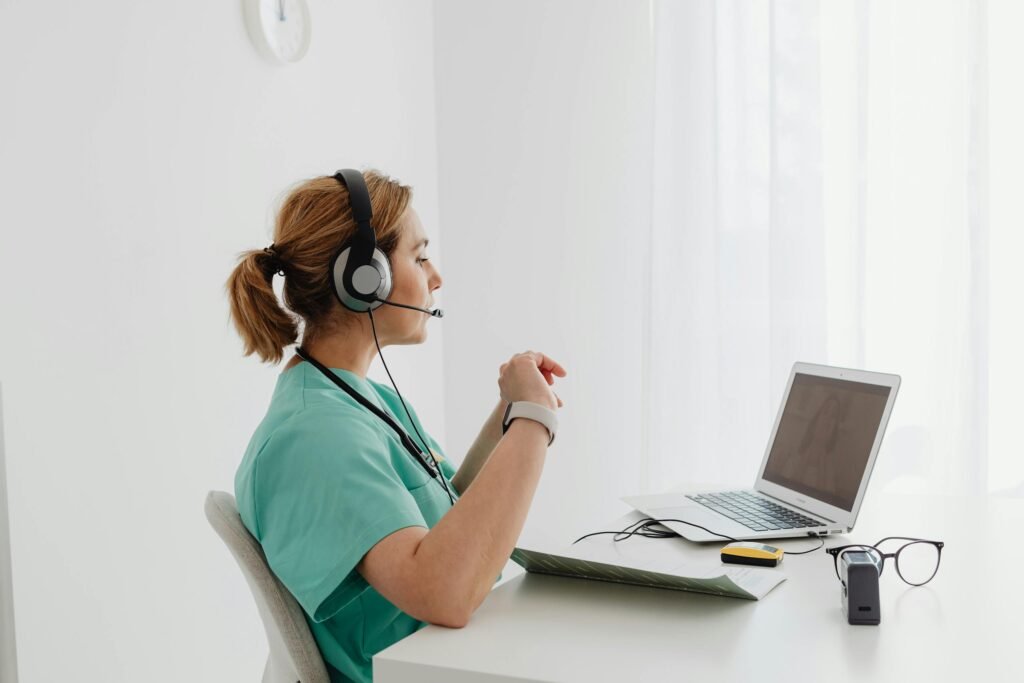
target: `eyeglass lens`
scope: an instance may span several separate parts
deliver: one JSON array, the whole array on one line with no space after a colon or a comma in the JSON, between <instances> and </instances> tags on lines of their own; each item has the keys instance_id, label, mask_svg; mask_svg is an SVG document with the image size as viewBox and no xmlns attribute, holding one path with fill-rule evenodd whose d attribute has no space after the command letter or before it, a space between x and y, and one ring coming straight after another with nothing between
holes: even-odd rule
<instances>
[{"instance_id":1,"label":"eyeglass lens","mask_svg":"<svg viewBox=\"0 0 1024 683\"><path fill-rule=\"evenodd\" d=\"M926 542L913 542L901 547L896 557L896 568L902 579L911 585L921 585L931 580L934 576L937 570L939 562L939 550L934 544Z\"/></svg>"}]
</instances>

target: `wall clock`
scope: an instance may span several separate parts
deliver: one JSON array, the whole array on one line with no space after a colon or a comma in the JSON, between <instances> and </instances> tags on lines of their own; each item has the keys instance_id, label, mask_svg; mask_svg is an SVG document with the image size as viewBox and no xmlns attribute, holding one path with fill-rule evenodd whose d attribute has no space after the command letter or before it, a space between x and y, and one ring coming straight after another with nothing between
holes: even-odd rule
<instances>
[{"instance_id":1,"label":"wall clock","mask_svg":"<svg viewBox=\"0 0 1024 683\"><path fill-rule=\"evenodd\" d=\"M311 20L306 0L242 0L248 33L259 52L269 59L281 64L295 63L303 58L308 50L311 38Z\"/></svg>"}]
</instances>

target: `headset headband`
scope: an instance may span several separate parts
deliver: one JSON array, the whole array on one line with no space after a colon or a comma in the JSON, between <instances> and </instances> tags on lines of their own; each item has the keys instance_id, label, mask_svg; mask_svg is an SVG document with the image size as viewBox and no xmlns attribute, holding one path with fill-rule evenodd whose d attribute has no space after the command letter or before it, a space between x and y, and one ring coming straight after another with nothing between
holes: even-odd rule
<instances>
[{"instance_id":1,"label":"headset headband","mask_svg":"<svg viewBox=\"0 0 1024 683\"><path fill-rule=\"evenodd\" d=\"M373 294L361 294L350 286L355 270L361 266L370 263L376 246L375 232L372 226L372 208L369 193L362 173L353 169L341 169L333 177L348 190L349 202L357 228L349 243L351 251L346 263L342 283L347 293L351 296L362 301L372 302L376 299Z\"/></svg>"}]
</instances>

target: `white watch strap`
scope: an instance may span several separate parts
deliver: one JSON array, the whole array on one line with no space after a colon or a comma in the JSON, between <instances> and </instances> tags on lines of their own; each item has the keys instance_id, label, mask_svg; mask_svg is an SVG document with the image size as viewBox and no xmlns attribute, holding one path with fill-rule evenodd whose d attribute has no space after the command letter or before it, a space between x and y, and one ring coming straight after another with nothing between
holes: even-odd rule
<instances>
[{"instance_id":1,"label":"white watch strap","mask_svg":"<svg viewBox=\"0 0 1024 683\"><path fill-rule=\"evenodd\" d=\"M549 446L553 443L558 427L558 419L555 411L536 403L524 401L518 401L508 404L503 422L503 432L507 430L513 419L520 418L526 418L540 423L548 430L550 437Z\"/></svg>"}]
</instances>

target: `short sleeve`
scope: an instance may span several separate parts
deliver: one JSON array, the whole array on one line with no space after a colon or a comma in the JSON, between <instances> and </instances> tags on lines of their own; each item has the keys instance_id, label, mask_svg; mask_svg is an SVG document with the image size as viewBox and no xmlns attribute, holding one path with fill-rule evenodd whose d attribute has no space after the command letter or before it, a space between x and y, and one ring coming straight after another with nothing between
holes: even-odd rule
<instances>
[{"instance_id":1,"label":"short sleeve","mask_svg":"<svg viewBox=\"0 0 1024 683\"><path fill-rule=\"evenodd\" d=\"M376 543L396 530L411 526L428 526L414 498L393 465L391 449L381 433L360 416L340 416L335 412L318 416L314 410L304 410L274 431L256 462L254 493L258 536L271 568L315 622L327 620L369 586L354 568Z\"/></svg>"}]
</instances>

